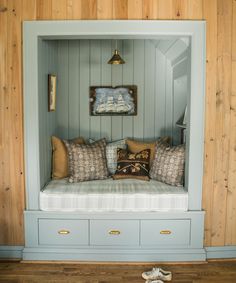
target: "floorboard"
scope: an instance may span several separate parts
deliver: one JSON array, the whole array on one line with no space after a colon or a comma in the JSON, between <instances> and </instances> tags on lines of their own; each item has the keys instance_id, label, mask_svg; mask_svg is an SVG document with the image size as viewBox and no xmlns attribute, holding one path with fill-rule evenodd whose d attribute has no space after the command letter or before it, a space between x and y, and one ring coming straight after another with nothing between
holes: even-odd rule
<instances>
[{"instance_id":1,"label":"floorboard","mask_svg":"<svg viewBox=\"0 0 236 283\"><path fill-rule=\"evenodd\" d=\"M20 262L0 261L0 283L66 283L112 283L124 283L129 282L134 283L141 283L145 282L141 277L141 272L148 270L154 266L159 266L167 270L172 271L173 279L171 282L182 283L199 283L236 282L236 260L215 261L211 260L205 264L193 263L156 264L136 263L132 264L120 263L74 263L76 262L68 263L62 262L58 263L52 262Z\"/></svg>"}]
</instances>

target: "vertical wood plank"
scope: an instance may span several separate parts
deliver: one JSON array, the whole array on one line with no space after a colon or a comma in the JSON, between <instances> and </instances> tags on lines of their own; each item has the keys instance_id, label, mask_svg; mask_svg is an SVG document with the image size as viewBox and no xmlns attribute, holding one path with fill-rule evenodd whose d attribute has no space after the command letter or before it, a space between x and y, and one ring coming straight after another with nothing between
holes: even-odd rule
<instances>
[{"instance_id":1,"label":"vertical wood plank","mask_svg":"<svg viewBox=\"0 0 236 283\"><path fill-rule=\"evenodd\" d=\"M90 40L90 62L89 60L90 67L89 65L90 73L90 86L97 86L101 85L100 69L101 63L101 41L99 40ZM90 121L90 138L91 138L96 140L100 138L101 124L101 117L97 116L91 116Z\"/></svg>"},{"instance_id":2,"label":"vertical wood plank","mask_svg":"<svg viewBox=\"0 0 236 283\"><path fill-rule=\"evenodd\" d=\"M56 111L50 112L49 113L45 107L45 111L47 111L47 125L48 130L46 139L47 165L47 171L46 178L44 181L48 182L49 181L51 177L52 167L51 157L52 153L51 140L51 136L53 136L57 135L56 130L57 130ZM49 107L48 106L48 88L47 75L50 74L54 74L58 77L58 70L57 66L58 60L58 42L56 41L48 41L49 50L48 59L48 68L46 76L45 93L46 107Z\"/></svg>"},{"instance_id":3,"label":"vertical wood plank","mask_svg":"<svg viewBox=\"0 0 236 283\"><path fill-rule=\"evenodd\" d=\"M118 140L122 138L123 125L121 116L113 116L112 119L112 140ZM123 66L121 65L112 65L112 85L113 87L117 86L122 85L122 76ZM122 46L122 42L120 39L117 43L118 50L119 50L122 55L123 53ZM113 40L113 46L112 50L114 50L115 46L115 42Z\"/></svg>"},{"instance_id":4,"label":"vertical wood plank","mask_svg":"<svg viewBox=\"0 0 236 283\"><path fill-rule=\"evenodd\" d=\"M22 67L21 52L21 31L22 9L22 2L15 0L8 1L7 22L7 78L8 90L6 98L5 127L6 142L7 147L5 151L9 150L5 160L6 164L8 168L5 176L10 182L9 187L5 188L6 195L5 210L5 216L7 220L7 236L8 244L22 244L24 239L23 228L24 194L24 190L23 147L23 131L22 118L23 114L22 103L22 88L21 71Z\"/></svg>"},{"instance_id":5,"label":"vertical wood plank","mask_svg":"<svg viewBox=\"0 0 236 283\"><path fill-rule=\"evenodd\" d=\"M173 4L172 0L158 0L158 19L163 19L161 20L165 19L167 20L172 19L172 8L173 10L172 6Z\"/></svg>"},{"instance_id":6,"label":"vertical wood plank","mask_svg":"<svg viewBox=\"0 0 236 283\"><path fill-rule=\"evenodd\" d=\"M67 0L67 19L81 19L81 8L82 10L81 4L81 0Z\"/></svg>"},{"instance_id":7,"label":"vertical wood plank","mask_svg":"<svg viewBox=\"0 0 236 283\"><path fill-rule=\"evenodd\" d=\"M128 0L128 19L142 19L143 15L142 17L142 6L143 1L141 0Z\"/></svg>"},{"instance_id":8,"label":"vertical wood plank","mask_svg":"<svg viewBox=\"0 0 236 283\"><path fill-rule=\"evenodd\" d=\"M68 46L68 42L69 41L65 40L63 41L59 41L58 46L58 82L57 101L58 101L57 105L57 109L56 113L57 117L57 130L59 137L63 139L67 139L69 138L68 131L69 119L68 115L69 109L69 103L68 98L69 100L68 92L69 84L68 80L69 66L69 61Z\"/></svg>"},{"instance_id":9,"label":"vertical wood plank","mask_svg":"<svg viewBox=\"0 0 236 283\"><path fill-rule=\"evenodd\" d=\"M189 0L188 5L188 18L194 20L194 19L198 19L199 20L203 18L203 1L205 0Z\"/></svg>"},{"instance_id":10,"label":"vertical wood plank","mask_svg":"<svg viewBox=\"0 0 236 283\"><path fill-rule=\"evenodd\" d=\"M112 52L112 41L110 40L102 40L101 53L101 85L104 86L110 86L112 85L111 78L111 73L112 75L111 69L111 65L107 63L110 58L111 58ZM113 140L112 139L112 118L109 116L105 116L101 117L101 136L106 138L109 141Z\"/></svg>"},{"instance_id":11,"label":"vertical wood plank","mask_svg":"<svg viewBox=\"0 0 236 283\"><path fill-rule=\"evenodd\" d=\"M25 20L32 20L36 19L37 11L37 9L36 0L23 0L22 4L24 8L22 10L22 19Z\"/></svg>"},{"instance_id":12,"label":"vertical wood plank","mask_svg":"<svg viewBox=\"0 0 236 283\"><path fill-rule=\"evenodd\" d=\"M122 52L123 57L126 62L123 66L123 85L133 85L133 76L134 72L133 65L134 64L133 59L133 52L134 48L133 44L134 44L133 40L126 40L124 41L123 42L123 54ZM131 137L132 139L133 135L133 117L129 116L124 116L123 119L123 138Z\"/></svg>"},{"instance_id":13,"label":"vertical wood plank","mask_svg":"<svg viewBox=\"0 0 236 283\"><path fill-rule=\"evenodd\" d=\"M236 30L236 1L233 1L233 9L232 13L233 11L232 24L232 61L236 61L236 38L235 34Z\"/></svg>"},{"instance_id":14,"label":"vertical wood plank","mask_svg":"<svg viewBox=\"0 0 236 283\"><path fill-rule=\"evenodd\" d=\"M128 0L112 0L113 2L113 19L127 19L128 17Z\"/></svg>"},{"instance_id":15,"label":"vertical wood plank","mask_svg":"<svg viewBox=\"0 0 236 283\"><path fill-rule=\"evenodd\" d=\"M212 229L212 245L224 245L225 239L225 232L226 214L228 179L229 142L230 122L230 104L231 82L231 40L232 0L221 0L217 1L218 9L218 23L217 27L218 31L217 66L217 89L216 112L216 117L215 121L216 125L216 146L215 150L216 162L214 178L213 206ZM220 209L218 208L220 203Z\"/></svg>"},{"instance_id":16,"label":"vertical wood plank","mask_svg":"<svg viewBox=\"0 0 236 283\"><path fill-rule=\"evenodd\" d=\"M52 0L37 0L36 5L37 3L36 9L37 7L37 19L40 20L50 20L52 17Z\"/></svg>"},{"instance_id":17,"label":"vertical wood plank","mask_svg":"<svg viewBox=\"0 0 236 283\"><path fill-rule=\"evenodd\" d=\"M45 103L47 102L45 94L45 89L47 85L46 82L46 76L48 61L48 49L45 41L41 40L39 40L38 45L38 54L39 58L38 71L38 75L39 85L38 87L39 99L38 99L40 107L42 109L39 113L39 149L41 158L40 159L40 184L41 186L45 185L43 183L45 179L46 171L46 166L47 155L45 143L45 140L47 128L47 122L46 118L47 114L47 109L48 105Z\"/></svg>"},{"instance_id":18,"label":"vertical wood plank","mask_svg":"<svg viewBox=\"0 0 236 283\"><path fill-rule=\"evenodd\" d=\"M155 97L155 67L156 57L155 49L154 45L149 41L151 40L145 40L145 60L144 67L145 85L144 92L145 90L144 101L144 138L147 139L151 139L155 137L153 124L154 122L155 100L154 95Z\"/></svg>"},{"instance_id":19,"label":"vertical wood plank","mask_svg":"<svg viewBox=\"0 0 236 283\"><path fill-rule=\"evenodd\" d=\"M134 117L134 138L143 139L144 133L144 96L145 82L143 73L139 72L144 69L145 63L145 58L144 54L145 48L145 40L134 40L134 84L137 85L138 89L138 97L137 95L138 101L137 116Z\"/></svg>"},{"instance_id":20,"label":"vertical wood plank","mask_svg":"<svg viewBox=\"0 0 236 283\"><path fill-rule=\"evenodd\" d=\"M69 51L69 56L68 61L69 59L68 78L69 81L68 86L69 103L68 108L68 116L69 122L68 120L69 130L69 138L71 139L79 136L79 123L80 125L79 108L80 103L79 101L80 97L79 86L79 63L80 57L79 59L80 49L80 41L78 40L74 40L69 42L69 46L68 53Z\"/></svg>"},{"instance_id":21,"label":"vertical wood plank","mask_svg":"<svg viewBox=\"0 0 236 283\"><path fill-rule=\"evenodd\" d=\"M228 177L228 185L227 206L226 232L225 245L235 245L236 243L236 201L235 203L236 197L236 60L232 64L232 84L231 107L231 118L230 149L229 166Z\"/></svg>"},{"instance_id":22,"label":"vertical wood plank","mask_svg":"<svg viewBox=\"0 0 236 283\"><path fill-rule=\"evenodd\" d=\"M158 0L146 0L144 1L143 2L143 19L151 20L152 19L158 19Z\"/></svg>"},{"instance_id":23,"label":"vertical wood plank","mask_svg":"<svg viewBox=\"0 0 236 283\"><path fill-rule=\"evenodd\" d=\"M236 201L235 203L236 197L236 56L235 58L236 50L235 52L236 44L236 1L233 1L232 14L232 72L231 89L230 114L230 146L228 178L228 183L227 206L226 232L225 245L236 245Z\"/></svg>"},{"instance_id":24,"label":"vertical wood plank","mask_svg":"<svg viewBox=\"0 0 236 283\"><path fill-rule=\"evenodd\" d=\"M166 135L165 128L166 130L165 123L166 110L165 108L166 102L166 98L164 94L166 93L166 59L163 54L162 54L158 48L157 47L155 51L156 53L156 60L155 64L156 80L154 77L155 83L155 103L154 122L155 138Z\"/></svg>"},{"instance_id":25,"label":"vertical wood plank","mask_svg":"<svg viewBox=\"0 0 236 283\"><path fill-rule=\"evenodd\" d=\"M51 49L50 47L49 60L49 72L47 73L55 74L57 77L58 79L58 41L51 41L50 43ZM50 136L58 134L56 132L57 126L56 111L50 113L50 126L51 132ZM50 145L49 147L51 151L51 139L50 141ZM50 151L49 158L51 158L51 153ZM48 92L46 89L46 93ZM58 101L57 102L58 104Z\"/></svg>"},{"instance_id":26,"label":"vertical wood plank","mask_svg":"<svg viewBox=\"0 0 236 283\"><path fill-rule=\"evenodd\" d=\"M173 135L173 88L171 84L169 82L173 80L173 75L172 70L171 63L169 60L165 60L165 89L166 93L165 102L165 131L166 135L172 137Z\"/></svg>"},{"instance_id":27,"label":"vertical wood plank","mask_svg":"<svg viewBox=\"0 0 236 283\"><path fill-rule=\"evenodd\" d=\"M216 132L215 130L216 124L211 122L214 121L216 117L216 82L217 66L216 62L217 56L217 2L214 0L203 0L203 17L207 20L206 33L206 50L207 48L206 57L206 89L205 112L205 149L204 164L203 187L203 208L206 212L205 217L205 238L204 242L206 246L211 246L211 239L212 221L213 207L212 209L213 201L213 188L215 165L215 150Z\"/></svg>"},{"instance_id":28,"label":"vertical wood plank","mask_svg":"<svg viewBox=\"0 0 236 283\"><path fill-rule=\"evenodd\" d=\"M81 18L84 19L96 19L97 17L97 0L81 0Z\"/></svg>"},{"instance_id":29,"label":"vertical wood plank","mask_svg":"<svg viewBox=\"0 0 236 283\"><path fill-rule=\"evenodd\" d=\"M89 104L89 94L88 96L89 90L89 63L88 65L89 59L89 41L87 40L80 40L80 63L79 68L80 68L79 72L80 78L79 76L80 84L80 135L87 139L89 138L89 134L90 132L89 127L90 127Z\"/></svg>"},{"instance_id":30,"label":"vertical wood plank","mask_svg":"<svg viewBox=\"0 0 236 283\"><path fill-rule=\"evenodd\" d=\"M113 11L113 1L109 0L97 0L97 19L112 19Z\"/></svg>"},{"instance_id":31,"label":"vertical wood plank","mask_svg":"<svg viewBox=\"0 0 236 283\"><path fill-rule=\"evenodd\" d=\"M51 18L54 20L63 20L67 19L67 0L52 0L52 14Z\"/></svg>"},{"instance_id":32,"label":"vertical wood plank","mask_svg":"<svg viewBox=\"0 0 236 283\"><path fill-rule=\"evenodd\" d=\"M188 12L189 0L173 0L172 11L172 18L177 20L180 19L187 19L188 17Z\"/></svg>"},{"instance_id":33,"label":"vertical wood plank","mask_svg":"<svg viewBox=\"0 0 236 283\"><path fill-rule=\"evenodd\" d=\"M5 121L8 105L8 95L7 72L7 21L8 9L7 0L0 0L0 58L1 62L0 67L0 203L1 201L0 210L0 224L1 228L0 239L0 244L4 245L8 243L8 225L9 225L7 216L9 207L5 207L6 199L8 196L8 188L10 187L9 172L10 168L7 160L8 152L7 139L6 134L8 132L6 127L9 125L9 121Z\"/></svg>"}]
</instances>

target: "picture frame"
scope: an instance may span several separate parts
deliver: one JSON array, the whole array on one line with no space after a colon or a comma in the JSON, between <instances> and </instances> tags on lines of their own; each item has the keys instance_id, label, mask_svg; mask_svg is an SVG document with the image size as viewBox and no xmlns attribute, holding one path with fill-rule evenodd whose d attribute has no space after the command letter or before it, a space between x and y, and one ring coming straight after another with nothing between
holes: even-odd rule
<instances>
[{"instance_id":1,"label":"picture frame","mask_svg":"<svg viewBox=\"0 0 236 283\"><path fill-rule=\"evenodd\" d=\"M137 85L126 85L124 86L118 86L114 87L108 86L90 86L89 102L90 106L90 115L93 116L133 116L137 115Z\"/></svg>"},{"instance_id":2,"label":"picture frame","mask_svg":"<svg viewBox=\"0 0 236 283\"><path fill-rule=\"evenodd\" d=\"M56 75L52 74L48 74L48 111L51 112L56 110L56 91L57 79Z\"/></svg>"}]
</instances>

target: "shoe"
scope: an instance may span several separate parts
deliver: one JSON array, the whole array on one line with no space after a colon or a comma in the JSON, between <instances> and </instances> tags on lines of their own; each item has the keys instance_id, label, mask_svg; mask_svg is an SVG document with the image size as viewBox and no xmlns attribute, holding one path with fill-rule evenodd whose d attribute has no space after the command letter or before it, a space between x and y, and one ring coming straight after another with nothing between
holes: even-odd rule
<instances>
[{"instance_id":1,"label":"shoe","mask_svg":"<svg viewBox=\"0 0 236 283\"><path fill-rule=\"evenodd\" d=\"M165 283L161 280L146 280L145 283Z\"/></svg>"},{"instance_id":2,"label":"shoe","mask_svg":"<svg viewBox=\"0 0 236 283\"><path fill-rule=\"evenodd\" d=\"M172 277L172 273L169 271L164 271L163 269L159 268L154 268L150 271L144 272L142 274L142 278L148 280L156 280L171 281ZM157 283L152 281L151 281L153 283Z\"/></svg>"}]
</instances>

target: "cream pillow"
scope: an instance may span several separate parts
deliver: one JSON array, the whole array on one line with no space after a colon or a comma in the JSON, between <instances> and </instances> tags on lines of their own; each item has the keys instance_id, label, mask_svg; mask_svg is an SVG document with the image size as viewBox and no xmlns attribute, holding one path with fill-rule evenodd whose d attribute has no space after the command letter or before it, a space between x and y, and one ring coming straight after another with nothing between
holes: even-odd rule
<instances>
[{"instance_id":1,"label":"cream pillow","mask_svg":"<svg viewBox=\"0 0 236 283\"><path fill-rule=\"evenodd\" d=\"M68 162L67 149L65 145L62 140L57 137L53 136L51 137L52 149L52 179L60 179L68 177L69 172L68 171ZM82 137L78 137L68 142L72 142L76 144L85 144L85 142L83 138Z\"/></svg>"}]
</instances>

